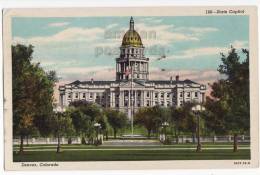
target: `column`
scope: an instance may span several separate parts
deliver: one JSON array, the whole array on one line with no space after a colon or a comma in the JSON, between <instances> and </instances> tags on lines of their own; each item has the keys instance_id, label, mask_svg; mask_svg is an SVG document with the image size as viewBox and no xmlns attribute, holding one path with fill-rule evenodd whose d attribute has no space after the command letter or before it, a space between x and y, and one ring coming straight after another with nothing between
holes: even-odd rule
<instances>
[{"instance_id":1,"label":"column","mask_svg":"<svg viewBox=\"0 0 260 175\"><path fill-rule=\"evenodd\" d=\"M128 90L128 107L132 106L131 105L131 90Z\"/></svg>"},{"instance_id":2,"label":"column","mask_svg":"<svg viewBox=\"0 0 260 175\"><path fill-rule=\"evenodd\" d=\"M134 98L135 106L137 106L137 91L136 89Z\"/></svg>"},{"instance_id":3,"label":"column","mask_svg":"<svg viewBox=\"0 0 260 175\"><path fill-rule=\"evenodd\" d=\"M144 90L141 90L141 94L140 98L141 96L140 101L140 106L143 107L144 105Z\"/></svg>"},{"instance_id":4,"label":"column","mask_svg":"<svg viewBox=\"0 0 260 175\"><path fill-rule=\"evenodd\" d=\"M167 99L166 101L167 97L167 92L164 92L164 106L167 106Z\"/></svg>"},{"instance_id":5,"label":"column","mask_svg":"<svg viewBox=\"0 0 260 175\"><path fill-rule=\"evenodd\" d=\"M125 106L124 105L124 99L125 101L124 97L124 93L123 92L125 91L119 91L119 107Z\"/></svg>"},{"instance_id":6,"label":"column","mask_svg":"<svg viewBox=\"0 0 260 175\"><path fill-rule=\"evenodd\" d=\"M147 62L147 66L146 79L150 78L149 77L149 66Z\"/></svg>"},{"instance_id":7,"label":"column","mask_svg":"<svg viewBox=\"0 0 260 175\"><path fill-rule=\"evenodd\" d=\"M65 102L65 94L60 95L61 97L60 101L61 100L60 102L61 104L60 103L61 107L62 107L66 105Z\"/></svg>"},{"instance_id":8,"label":"column","mask_svg":"<svg viewBox=\"0 0 260 175\"><path fill-rule=\"evenodd\" d=\"M114 107L113 104L113 98L112 91L110 91L110 107Z\"/></svg>"},{"instance_id":9,"label":"column","mask_svg":"<svg viewBox=\"0 0 260 175\"><path fill-rule=\"evenodd\" d=\"M151 91L151 95L150 93L151 97L151 106L152 106L156 105L154 103L154 91Z\"/></svg>"},{"instance_id":10,"label":"column","mask_svg":"<svg viewBox=\"0 0 260 175\"><path fill-rule=\"evenodd\" d=\"M74 94L75 93L71 92L71 102L75 101L74 100Z\"/></svg>"},{"instance_id":11,"label":"column","mask_svg":"<svg viewBox=\"0 0 260 175\"><path fill-rule=\"evenodd\" d=\"M151 105L154 106L154 90L151 90Z\"/></svg>"}]
</instances>

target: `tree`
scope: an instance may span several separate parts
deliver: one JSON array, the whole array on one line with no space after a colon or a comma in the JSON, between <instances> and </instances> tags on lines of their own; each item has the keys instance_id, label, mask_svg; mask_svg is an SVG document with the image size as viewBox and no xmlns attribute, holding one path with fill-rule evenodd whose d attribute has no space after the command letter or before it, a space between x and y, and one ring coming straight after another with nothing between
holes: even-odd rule
<instances>
[{"instance_id":1,"label":"tree","mask_svg":"<svg viewBox=\"0 0 260 175\"><path fill-rule=\"evenodd\" d=\"M191 109L197 103L193 102L187 102L182 105L184 106L178 107L172 107L171 110L171 122L173 123L175 130L175 134L177 144L178 142L179 133L182 131L183 132L190 132L192 136L193 144L195 141L195 139L197 127L197 121L195 116Z\"/></svg>"},{"instance_id":2,"label":"tree","mask_svg":"<svg viewBox=\"0 0 260 175\"><path fill-rule=\"evenodd\" d=\"M169 122L169 111L165 108L163 108L159 106L155 106L153 107L146 107L140 108L136 114L135 115L135 123L144 126L146 129L148 134L148 138L150 138L152 130L153 132L157 132L159 128L162 124L164 122Z\"/></svg>"},{"instance_id":3,"label":"tree","mask_svg":"<svg viewBox=\"0 0 260 175\"><path fill-rule=\"evenodd\" d=\"M221 135L228 134L227 130L226 130L224 121L227 112L222 103L222 101L213 99L208 97L207 97L205 105L205 108L208 109L200 114L205 122L205 127L209 132L213 134L213 138L215 135ZM212 88L214 86L213 84ZM214 87L213 89L215 89ZM213 139L214 142L214 138Z\"/></svg>"},{"instance_id":4,"label":"tree","mask_svg":"<svg viewBox=\"0 0 260 175\"><path fill-rule=\"evenodd\" d=\"M102 134L106 136L106 140L108 140L108 131L110 127L107 117L105 114L105 112L103 112L101 116L100 114L100 116L96 118L96 122L100 123L101 125L101 132L104 133Z\"/></svg>"},{"instance_id":5,"label":"tree","mask_svg":"<svg viewBox=\"0 0 260 175\"><path fill-rule=\"evenodd\" d=\"M88 125L89 125L90 117L86 115L81 111L79 109L70 107L67 111L71 117L73 125L75 129L76 134L80 136L81 138L81 142L82 144L86 144L86 142L85 138L86 134L85 135Z\"/></svg>"},{"instance_id":6,"label":"tree","mask_svg":"<svg viewBox=\"0 0 260 175\"><path fill-rule=\"evenodd\" d=\"M13 104L13 132L15 136L20 136L20 153L23 153L23 141L25 137L29 135L37 129L41 134L46 134L50 131L49 124L49 117L53 110L53 88L55 84L55 75L54 71L51 76L41 68L39 63L32 63L33 46L30 45L28 46L18 44L12 47L12 82Z\"/></svg>"},{"instance_id":7,"label":"tree","mask_svg":"<svg viewBox=\"0 0 260 175\"><path fill-rule=\"evenodd\" d=\"M190 103L185 103L183 108L184 124L184 130L191 133L192 137L192 142L195 143L196 134L197 126L197 122L195 114L193 113L191 109L194 104Z\"/></svg>"},{"instance_id":8,"label":"tree","mask_svg":"<svg viewBox=\"0 0 260 175\"><path fill-rule=\"evenodd\" d=\"M111 109L107 109L105 112L105 114L107 117L108 122L111 127L113 128L114 133L114 137L115 139L117 135L117 131L120 129L124 128L127 124L127 116L123 113L122 112Z\"/></svg>"},{"instance_id":9,"label":"tree","mask_svg":"<svg viewBox=\"0 0 260 175\"><path fill-rule=\"evenodd\" d=\"M134 117L135 121L135 123L143 126L146 128L148 136L148 138L150 138L151 132L152 130L156 128L157 122L156 124L156 120L154 120L154 116L153 113L152 108L148 107L142 107L144 108L140 108L137 113L136 113Z\"/></svg>"},{"instance_id":10,"label":"tree","mask_svg":"<svg viewBox=\"0 0 260 175\"><path fill-rule=\"evenodd\" d=\"M185 113L183 107L171 107L171 123L173 124L174 128L174 132L176 140L176 144L177 143L179 142L179 138L180 132L181 132L185 131L186 123L187 121L185 117Z\"/></svg>"},{"instance_id":11,"label":"tree","mask_svg":"<svg viewBox=\"0 0 260 175\"><path fill-rule=\"evenodd\" d=\"M241 52L247 56L242 62L240 57L237 53L235 48L231 47L231 51L229 52L228 57L221 53L222 59L221 57L222 63L219 67L218 71L222 74L226 76L226 78L222 79L217 82L213 83L212 88L211 97L208 98L209 102L207 102L207 108L211 113L211 119L218 121L221 129L233 134L234 142L234 147L233 151L236 152L238 148L238 134L249 132L250 119L249 90L249 51L243 48ZM222 116L220 114L216 114L216 109L221 112ZM209 126L212 130L216 131L217 129Z\"/></svg>"},{"instance_id":12,"label":"tree","mask_svg":"<svg viewBox=\"0 0 260 175\"><path fill-rule=\"evenodd\" d=\"M60 141L61 137L69 133L70 133L74 132L74 128L72 123L72 119L70 117L67 112L61 113L63 112L58 112L54 114L53 115L51 124L54 135L57 137L58 141L57 146L57 151L55 152L60 153L61 151L61 146Z\"/></svg>"},{"instance_id":13,"label":"tree","mask_svg":"<svg viewBox=\"0 0 260 175\"><path fill-rule=\"evenodd\" d=\"M71 102L69 106L74 107L78 109L86 115L88 115L91 119L91 121L95 121L94 120L102 115L102 110L100 106L95 103L90 102L83 100L77 100L79 101L75 101Z\"/></svg>"},{"instance_id":14,"label":"tree","mask_svg":"<svg viewBox=\"0 0 260 175\"><path fill-rule=\"evenodd\" d=\"M160 105L155 105L157 106L153 106L152 109L153 113L155 117L154 116L156 123L156 129L158 129L161 125L162 123L166 122L170 122L171 114L169 108L158 106Z\"/></svg>"},{"instance_id":15,"label":"tree","mask_svg":"<svg viewBox=\"0 0 260 175\"><path fill-rule=\"evenodd\" d=\"M94 134L95 132L94 123L99 122L101 122L101 127L104 127L104 129L106 128L105 123L104 115L102 110L101 107L94 103L89 102L82 100L78 100L80 101L75 101L71 103L70 102L70 107L72 110L72 117L75 128L79 128L76 131L82 135L82 144L86 144L85 137L89 138L88 139L88 143L90 144L93 144L94 140Z\"/></svg>"}]
</instances>

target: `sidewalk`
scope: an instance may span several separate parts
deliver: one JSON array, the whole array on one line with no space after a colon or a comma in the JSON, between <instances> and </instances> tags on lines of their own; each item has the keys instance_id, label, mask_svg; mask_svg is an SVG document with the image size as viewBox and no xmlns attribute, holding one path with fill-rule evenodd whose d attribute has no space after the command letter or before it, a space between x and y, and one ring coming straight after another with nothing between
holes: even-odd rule
<instances>
[{"instance_id":1,"label":"sidewalk","mask_svg":"<svg viewBox=\"0 0 260 175\"><path fill-rule=\"evenodd\" d=\"M102 146L154 146L163 145L157 140L124 140L114 139L116 140L112 140L104 141Z\"/></svg>"}]
</instances>

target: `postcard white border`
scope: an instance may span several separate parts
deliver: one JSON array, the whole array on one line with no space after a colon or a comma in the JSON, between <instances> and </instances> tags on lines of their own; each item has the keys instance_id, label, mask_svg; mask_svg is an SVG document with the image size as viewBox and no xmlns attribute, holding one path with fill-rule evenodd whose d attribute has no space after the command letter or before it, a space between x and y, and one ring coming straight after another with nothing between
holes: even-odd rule
<instances>
[{"instance_id":1,"label":"postcard white border","mask_svg":"<svg viewBox=\"0 0 260 175\"><path fill-rule=\"evenodd\" d=\"M158 169L164 169L191 168L195 169L200 168L250 168L259 166L259 144L258 107L258 49L258 45L257 40L258 36L257 31L257 8L254 6L209 6L201 7L176 6L172 7L106 7L102 8L102 7L51 9L5 9L3 12L3 30L4 80L4 127L5 165L5 169L8 170L127 170ZM250 61L250 109L251 119L250 123L251 143L251 156L250 165L235 165L234 161L249 161L247 160L185 160L181 161L177 160L147 161L104 161L94 162L90 161L82 162L56 162L60 165L57 167L22 167L20 162L13 162L12 131L12 88L11 53L11 17L74 17L97 16L181 16L215 16L213 15L205 15L205 9L213 9L226 10L233 9L235 10L242 9L246 12L242 15L249 15L249 35ZM228 15L235 15L233 14L225 14Z\"/></svg>"}]
</instances>

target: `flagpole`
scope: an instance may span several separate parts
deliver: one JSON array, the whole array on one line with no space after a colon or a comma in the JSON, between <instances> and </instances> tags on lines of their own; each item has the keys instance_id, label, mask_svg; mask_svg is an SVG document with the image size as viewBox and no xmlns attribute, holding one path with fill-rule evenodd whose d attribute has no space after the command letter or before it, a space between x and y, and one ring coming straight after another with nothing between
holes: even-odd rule
<instances>
[{"instance_id":1,"label":"flagpole","mask_svg":"<svg viewBox=\"0 0 260 175\"><path fill-rule=\"evenodd\" d=\"M132 138L134 133L133 122L134 113L133 108L133 65L131 65L131 124Z\"/></svg>"}]
</instances>

